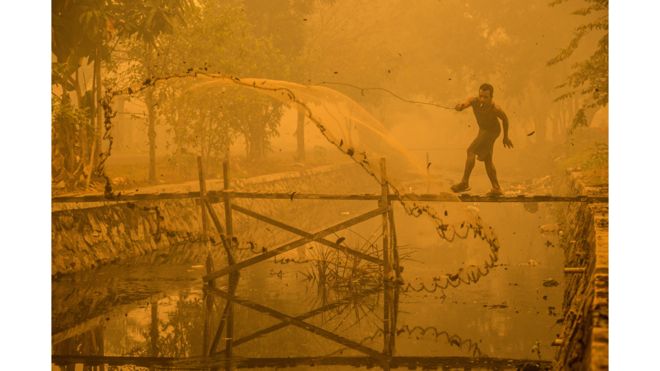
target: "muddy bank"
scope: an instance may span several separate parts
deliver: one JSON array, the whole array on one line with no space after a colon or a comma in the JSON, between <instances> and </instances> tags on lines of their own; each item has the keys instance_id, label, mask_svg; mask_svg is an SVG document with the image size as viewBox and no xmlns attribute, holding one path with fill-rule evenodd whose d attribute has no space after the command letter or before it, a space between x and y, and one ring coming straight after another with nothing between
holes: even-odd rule
<instances>
[{"instance_id":1,"label":"muddy bank","mask_svg":"<svg viewBox=\"0 0 660 371\"><path fill-rule=\"evenodd\" d=\"M70 203L53 205L52 220L52 276L81 271L147 254L154 251L163 250L200 240L202 227L200 207L195 199L110 203ZM376 193L379 189L377 184L358 167L352 164L329 166L297 172L290 172L257 177L233 182L235 190L270 192L319 192L332 193L365 192ZM301 211L310 206L308 201L266 201L252 202L248 200L244 204L276 216L283 202L288 202L288 213L304 225L307 221ZM167 191L185 192L199 190L192 183L169 186ZM221 189L220 181L212 180L207 183L207 190ZM223 218L221 207L216 207L218 217Z\"/></svg>"},{"instance_id":2,"label":"muddy bank","mask_svg":"<svg viewBox=\"0 0 660 371\"><path fill-rule=\"evenodd\" d=\"M570 204L568 213L564 216L566 224L575 227L564 236L566 278L563 308L563 328L556 342L560 347L555 360L557 368L576 370L608 370L608 204L604 203L581 204ZM569 172L570 183L575 193L586 195L607 196L608 190L606 185L595 185L588 183L579 171Z\"/></svg>"}]
</instances>

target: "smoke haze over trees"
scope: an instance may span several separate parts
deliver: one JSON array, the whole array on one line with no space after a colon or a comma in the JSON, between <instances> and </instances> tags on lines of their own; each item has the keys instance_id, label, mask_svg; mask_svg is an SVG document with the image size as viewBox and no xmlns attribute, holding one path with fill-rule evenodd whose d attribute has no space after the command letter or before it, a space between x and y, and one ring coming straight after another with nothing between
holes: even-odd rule
<instances>
[{"instance_id":1,"label":"smoke haze over trees","mask_svg":"<svg viewBox=\"0 0 660 371\"><path fill-rule=\"evenodd\" d=\"M587 124L595 108L607 105L607 0L535 2L525 1L450 0L446 1L286 0L177 1L61 0L53 2L52 25L53 81L53 185L58 191L91 188L104 184L102 157L110 154L109 166L125 152L148 158L148 183L158 182L163 159L184 165L197 155L216 162L232 151L252 161L264 159L291 135L298 135L298 149L305 124L299 115L294 134L284 129L291 109L274 100L233 89L220 91L191 90L192 81L178 78L160 82L127 97L114 97L111 135L118 138L111 151L105 132L102 102L107 92L124 89L131 84L198 71L243 77L259 77L322 85L339 91L359 102L394 132L402 133L400 140L410 147L414 138L425 137L417 147L451 148L471 135L470 118L428 106L403 102L400 98L449 106L477 94L477 88L483 81L495 85L495 99L510 115L512 135L522 151L528 146L564 142L573 127Z\"/></svg>"}]
</instances>

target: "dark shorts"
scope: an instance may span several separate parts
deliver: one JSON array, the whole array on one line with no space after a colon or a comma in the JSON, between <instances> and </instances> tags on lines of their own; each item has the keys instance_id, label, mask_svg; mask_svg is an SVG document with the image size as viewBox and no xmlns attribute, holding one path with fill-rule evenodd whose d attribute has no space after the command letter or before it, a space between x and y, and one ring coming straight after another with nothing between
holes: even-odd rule
<instances>
[{"instance_id":1,"label":"dark shorts","mask_svg":"<svg viewBox=\"0 0 660 371\"><path fill-rule=\"evenodd\" d=\"M499 136L501 131L492 131L480 130L477 136L473 141L468 148L468 152L475 153L477 156L477 160L484 161L492 156L494 143Z\"/></svg>"}]
</instances>

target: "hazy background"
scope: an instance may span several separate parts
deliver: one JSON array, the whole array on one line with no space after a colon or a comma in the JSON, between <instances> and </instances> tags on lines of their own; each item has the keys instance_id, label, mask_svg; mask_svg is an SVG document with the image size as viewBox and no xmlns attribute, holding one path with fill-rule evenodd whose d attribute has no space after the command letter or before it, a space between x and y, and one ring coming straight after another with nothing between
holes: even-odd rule
<instances>
[{"instance_id":1,"label":"hazy background","mask_svg":"<svg viewBox=\"0 0 660 371\"><path fill-rule=\"evenodd\" d=\"M305 154L302 158L296 135L300 121L296 110L249 91L189 92L190 80L170 79L151 84L157 78L203 72L236 76L278 79L333 88L351 97L379 119L423 167L429 157L431 175L462 172L465 150L478 130L471 110L459 113L447 108L478 94L478 86L485 81L495 85L494 101L508 113L514 150L505 150L499 138L495 146L495 162L502 177L536 177L552 173L561 163L577 126L590 126L594 113L599 112L601 131L589 131L583 150L592 150L595 135L607 147L607 68L607 1L544 1L430 0L410 1L310 0L273 0L193 1L180 0L162 3L120 1L110 4L93 1L53 2L53 188L55 192L101 188L106 174L116 186L193 180L196 175L194 156L202 155L212 177L218 174L221 160L230 155L238 176L329 163L342 154L327 143L310 122L305 123ZM110 104L116 116L107 120L99 107L101 98L136 84L145 88L131 94L114 95ZM594 57L599 52L606 62L594 66ZM578 92L559 101L554 99L572 91ZM597 42L605 40L604 54Z\"/></svg>"}]
</instances>

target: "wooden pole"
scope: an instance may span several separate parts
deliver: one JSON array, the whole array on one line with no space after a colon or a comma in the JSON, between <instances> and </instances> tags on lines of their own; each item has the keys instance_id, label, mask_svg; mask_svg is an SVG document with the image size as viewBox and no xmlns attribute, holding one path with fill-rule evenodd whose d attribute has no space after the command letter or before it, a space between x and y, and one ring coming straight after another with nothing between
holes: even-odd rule
<instances>
[{"instance_id":1,"label":"wooden pole","mask_svg":"<svg viewBox=\"0 0 660 371\"><path fill-rule=\"evenodd\" d=\"M232 358L233 354L234 320L234 306L232 301L230 298L235 296L239 275L238 277L238 272L233 272L228 276L229 286L229 297L227 297L227 326L226 331L225 354L227 358L225 369L231 371L233 368Z\"/></svg>"},{"instance_id":2,"label":"wooden pole","mask_svg":"<svg viewBox=\"0 0 660 371\"><path fill-rule=\"evenodd\" d=\"M388 188L385 159L381 158L380 162L381 178L381 192L380 207L385 209L385 211L382 215L382 230L383 236L382 245L384 269L384 278L386 281L390 278L391 270L391 265L389 243L389 233L390 235L388 216L390 205L388 195Z\"/></svg>"},{"instance_id":3,"label":"wooden pole","mask_svg":"<svg viewBox=\"0 0 660 371\"><path fill-rule=\"evenodd\" d=\"M205 315L203 343L202 354L200 355L205 356L206 354L210 354L210 343L212 316L214 304L213 300L213 296L206 290L204 291L205 297ZM213 261L210 251L207 256L206 263L206 273L209 274L215 270ZM208 287L215 287L215 281L213 280L208 282Z\"/></svg>"},{"instance_id":4,"label":"wooden pole","mask_svg":"<svg viewBox=\"0 0 660 371\"><path fill-rule=\"evenodd\" d=\"M212 273L215 269L213 258L211 254L211 252L210 251L207 255L206 261L205 266L206 264L206 273L208 274ZM215 280L214 282L213 280L208 282L209 286L215 286Z\"/></svg>"},{"instance_id":5,"label":"wooden pole","mask_svg":"<svg viewBox=\"0 0 660 371\"><path fill-rule=\"evenodd\" d=\"M391 321L392 335L390 343L390 356L393 356L396 352L396 346L397 326L398 320L399 298L399 286L399 284L392 285L393 294L392 305L392 310Z\"/></svg>"},{"instance_id":6,"label":"wooden pole","mask_svg":"<svg viewBox=\"0 0 660 371\"><path fill-rule=\"evenodd\" d=\"M390 233L388 216L390 207L388 198L389 190L387 179L386 166L386 161L382 157L380 161L381 179L381 194L380 207L386 208L382 216L382 229L383 237L382 241L383 261L383 286L384 290L383 317L384 340L383 353L388 357L392 355L390 353L391 349L391 317L390 319L391 296L389 290L390 285L391 265L389 243L389 237ZM390 370L389 362L383 362L383 370Z\"/></svg>"},{"instance_id":7,"label":"wooden pole","mask_svg":"<svg viewBox=\"0 0 660 371\"><path fill-rule=\"evenodd\" d=\"M234 306L231 300L227 297L226 316L227 320L226 324L225 351L227 358L225 369L229 371L233 369L232 357L233 355L234 321ZM229 265L236 264L233 255L235 247L233 244L233 227L232 208L230 194L226 192L224 195L224 199L226 227L230 253L228 260ZM223 174L224 190L227 191L231 188L230 179L229 156L227 156L223 162ZM238 282L238 272L232 272L228 278L230 296L234 296Z\"/></svg>"},{"instance_id":8,"label":"wooden pole","mask_svg":"<svg viewBox=\"0 0 660 371\"><path fill-rule=\"evenodd\" d=\"M200 196L199 198L201 210L202 226L202 239L204 242L208 241L208 217L205 208L204 201L206 197L206 189L205 174L202 162L201 156L197 156L198 171L199 177Z\"/></svg>"},{"instance_id":9,"label":"wooden pole","mask_svg":"<svg viewBox=\"0 0 660 371\"><path fill-rule=\"evenodd\" d=\"M211 295L206 294L205 301L204 299L205 304L204 315L204 320L203 339L202 352L201 356L203 356L210 352L209 347L209 341L211 329L211 315L213 304L211 301Z\"/></svg>"},{"instance_id":10,"label":"wooden pole","mask_svg":"<svg viewBox=\"0 0 660 371\"><path fill-rule=\"evenodd\" d=\"M208 199L204 199L203 204L208 212L214 224L219 235L220 235L221 241L227 255L230 267L235 263L232 252L229 245L230 245L231 241L227 241L227 239L223 228L220 223L219 219L216 214L211 204Z\"/></svg>"},{"instance_id":11,"label":"wooden pole","mask_svg":"<svg viewBox=\"0 0 660 371\"><path fill-rule=\"evenodd\" d=\"M227 301L222 314L221 319L212 341L211 340L210 346L208 351L208 355L212 355L216 352L217 346L220 342L222 333L223 333L224 327L227 321L228 312L230 303L231 302Z\"/></svg>"},{"instance_id":12,"label":"wooden pole","mask_svg":"<svg viewBox=\"0 0 660 371\"><path fill-rule=\"evenodd\" d=\"M235 248L232 243L233 229L232 211L230 193L225 192L223 196L224 200L225 212L226 228L227 238L229 242L230 251L233 253ZM228 159L223 160L223 172L224 190L229 191L230 187L230 183L229 164Z\"/></svg>"},{"instance_id":13,"label":"wooden pole","mask_svg":"<svg viewBox=\"0 0 660 371\"><path fill-rule=\"evenodd\" d=\"M156 165L156 139L157 135L156 130L156 111L155 107L156 103L154 97L155 84L146 88L145 95L145 101L147 108L147 118L148 130L147 134L149 147L149 177L148 179L150 184L157 184ZM146 49L146 72L147 78L151 79L153 75L152 58L153 47L147 42Z\"/></svg>"},{"instance_id":14,"label":"wooden pole","mask_svg":"<svg viewBox=\"0 0 660 371\"><path fill-rule=\"evenodd\" d=\"M392 204L391 206L391 202L388 206L388 215L390 230L392 250L392 256L393 260L392 263L394 271L395 276L398 281L401 277L401 270L398 249L397 237L396 230L396 226L394 220L394 214Z\"/></svg>"},{"instance_id":15,"label":"wooden pole","mask_svg":"<svg viewBox=\"0 0 660 371\"><path fill-rule=\"evenodd\" d=\"M392 259L392 264L396 280L395 284L386 286L385 289L388 293L390 305L390 327L391 331L390 340L387 354L391 357L395 354L396 345L398 309L399 295L399 284L403 282L401 278L401 270L398 251L396 228L394 221L394 215L392 205L388 203L388 217L390 230Z\"/></svg>"}]
</instances>

